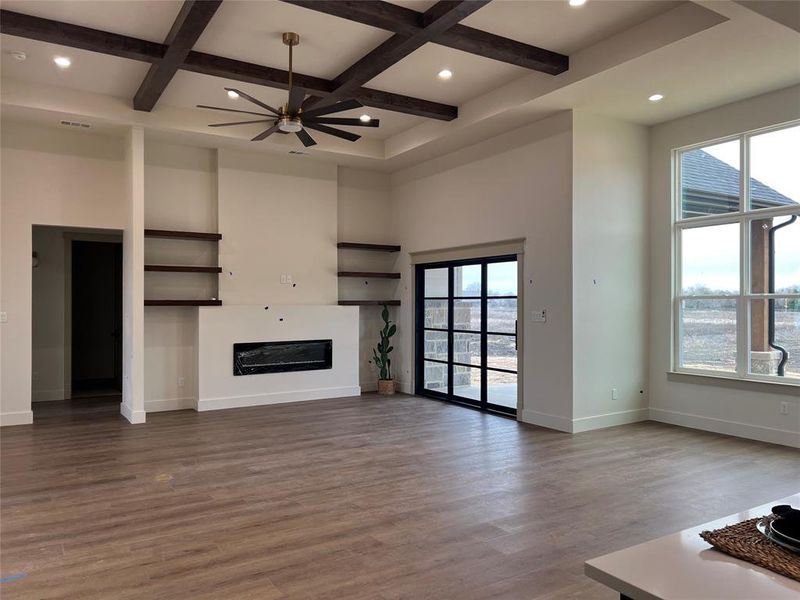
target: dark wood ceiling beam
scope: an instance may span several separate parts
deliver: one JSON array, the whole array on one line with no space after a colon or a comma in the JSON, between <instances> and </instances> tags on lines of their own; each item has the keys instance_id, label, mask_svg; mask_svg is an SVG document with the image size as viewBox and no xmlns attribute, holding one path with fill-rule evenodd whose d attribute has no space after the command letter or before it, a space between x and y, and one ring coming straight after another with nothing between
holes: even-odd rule
<instances>
[{"instance_id":1,"label":"dark wood ceiling beam","mask_svg":"<svg viewBox=\"0 0 800 600\"><path fill-rule=\"evenodd\" d=\"M569 57L559 53L459 24L450 27L430 42L507 63L555 75L569 69ZM281 0L287 3L401 34L410 35L424 27L423 13L380 0Z\"/></svg>"},{"instance_id":2,"label":"dark wood ceiling beam","mask_svg":"<svg viewBox=\"0 0 800 600\"><path fill-rule=\"evenodd\" d=\"M0 9L0 33L91 51L144 62L157 63L163 58L167 49L165 45L71 24Z\"/></svg>"},{"instance_id":3,"label":"dark wood ceiling beam","mask_svg":"<svg viewBox=\"0 0 800 600\"><path fill-rule=\"evenodd\" d=\"M163 58L167 49L165 45L120 35L0 9L0 33L57 44L140 61L155 63ZM288 89L288 71L207 54L191 50L180 68L189 71L247 83L281 89ZM418 116L447 121L457 118L459 110L454 106L403 95L361 87L353 92L351 96L367 106ZM324 97L332 93L333 85L329 80L297 73L293 73L294 83L312 94Z\"/></svg>"},{"instance_id":4,"label":"dark wood ceiling beam","mask_svg":"<svg viewBox=\"0 0 800 600\"><path fill-rule=\"evenodd\" d=\"M491 0L440 0L423 14L422 19L424 25L411 35L395 34L352 65L333 80L333 89L331 94L325 101L347 97L352 92L436 37L488 3Z\"/></svg>"},{"instance_id":5,"label":"dark wood ceiling beam","mask_svg":"<svg viewBox=\"0 0 800 600\"><path fill-rule=\"evenodd\" d=\"M557 75L569 70L569 57L565 55L463 25L459 24L444 32L434 40L434 43L473 54L552 75Z\"/></svg>"},{"instance_id":6,"label":"dark wood ceiling beam","mask_svg":"<svg viewBox=\"0 0 800 600\"><path fill-rule=\"evenodd\" d=\"M134 97L133 104L135 110L151 111L207 26L223 0L185 0L164 42L167 49L162 59L157 63L152 64Z\"/></svg>"},{"instance_id":7,"label":"dark wood ceiling beam","mask_svg":"<svg viewBox=\"0 0 800 600\"><path fill-rule=\"evenodd\" d=\"M412 35L423 26L422 19L422 13L405 7L380 0L340 0L332 1L310 0L283 0L284 2L353 21L399 34Z\"/></svg>"}]
</instances>

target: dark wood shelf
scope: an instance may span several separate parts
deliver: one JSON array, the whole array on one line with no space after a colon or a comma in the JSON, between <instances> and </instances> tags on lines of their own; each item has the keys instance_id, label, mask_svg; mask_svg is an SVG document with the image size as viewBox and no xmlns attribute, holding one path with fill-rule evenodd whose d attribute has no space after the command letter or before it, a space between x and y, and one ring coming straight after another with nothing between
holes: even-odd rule
<instances>
[{"instance_id":1,"label":"dark wood shelf","mask_svg":"<svg viewBox=\"0 0 800 600\"><path fill-rule=\"evenodd\" d=\"M372 251L391 252L397 252L401 250L401 245L392 245L374 244L350 242L340 242L336 244L338 249L348 249Z\"/></svg>"},{"instance_id":2,"label":"dark wood shelf","mask_svg":"<svg viewBox=\"0 0 800 600\"><path fill-rule=\"evenodd\" d=\"M223 301L219 300L146 300L143 301L145 306L221 306Z\"/></svg>"},{"instance_id":3,"label":"dark wood shelf","mask_svg":"<svg viewBox=\"0 0 800 600\"><path fill-rule=\"evenodd\" d=\"M401 273L381 272L369 272L347 271L338 271L338 277L368 278L401 279Z\"/></svg>"},{"instance_id":4,"label":"dark wood shelf","mask_svg":"<svg viewBox=\"0 0 800 600\"><path fill-rule=\"evenodd\" d=\"M191 273L212 273L217 274L222 272L222 268L217 266L190 266L168 265L157 265L151 264L143 266L145 271L156 272L168 272Z\"/></svg>"},{"instance_id":5,"label":"dark wood shelf","mask_svg":"<svg viewBox=\"0 0 800 600\"><path fill-rule=\"evenodd\" d=\"M144 229L144 237L159 238L165 238L191 240L213 241L217 242L222 239L222 234L217 233L182 231L148 229Z\"/></svg>"},{"instance_id":6,"label":"dark wood shelf","mask_svg":"<svg viewBox=\"0 0 800 600\"><path fill-rule=\"evenodd\" d=\"M380 306L384 305L393 306L400 306L401 303L400 300L339 300L338 303L341 306Z\"/></svg>"}]
</instances>

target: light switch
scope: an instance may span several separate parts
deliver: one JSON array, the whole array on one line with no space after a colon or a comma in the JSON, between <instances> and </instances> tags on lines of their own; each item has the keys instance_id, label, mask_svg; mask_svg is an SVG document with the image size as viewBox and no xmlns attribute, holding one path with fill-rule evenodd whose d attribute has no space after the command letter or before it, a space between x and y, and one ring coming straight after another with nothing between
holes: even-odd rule
<instances>
[{"instance_id":1,"label":"light switch","mask_svg":"<svg viewBox=\"0 0 800 600\"><path fill-rule=\"evenodd\" d=\"M0 312L0 323L6 323L8 320L7 312L3 311L4 312Z\"/></svg>"},{"instance_id":2,"label":"light switch","mask_svg":"<svg viewBox=\"0 0 800 600\"><path fill-rule=\"evenodd\" d=\"M532 322L546 322L546 309L539 309L532 311Z\"/></svg>"},{"instance_id":3,"label":"light switch","mask_svg":"<svg viewBox=\"0 0 800 600\"><path fill-rule=\"evenodd\" d=\"M285 274L281 274L280 279L280 283L282 284L286 284L287 282L287 275Z\"/></svg>"}]
</instances>

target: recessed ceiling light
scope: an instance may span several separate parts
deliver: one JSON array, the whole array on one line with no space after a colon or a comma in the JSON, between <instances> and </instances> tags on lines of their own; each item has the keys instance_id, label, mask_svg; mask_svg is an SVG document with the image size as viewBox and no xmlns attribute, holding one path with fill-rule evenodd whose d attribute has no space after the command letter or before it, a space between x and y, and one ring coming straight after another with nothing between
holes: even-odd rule
<instances>
[{"instance_id":1,"label":"recessed ceiling light","mask_svg":"<svg viewBox=\"0 0 800 600\"><path fill-rule=\"evenodd\" d=\"M650 96L649 96L648 100L651 102L657 102L661 101L664 97L664 95L659 93L657 93Z\"/></svg>"},{"instance_id":2,"label":"recessed ceiling light","mask_svg":"<svg viewBox=\"0 0 800 600\"><path fill-rule=\"evenodd\" d=\"M228 97L232 99L236 99L239 98L239 94L236 92L232 90L228 90L227 93Z\"/></svg>"},{"instance_id":3,"label":"recessed ceiling light","mask_svg":"<svg viewBox=\"0 0 800 600\"><path fill-rule=\"evenodd\" d=\"M577 7L582 6L586 3L587 0L569 0L569 5L573 7Z\"/></svg>"},{"instance_id":4,"label":"recessed ceiling light","mask_svg":"<svg viewBox=\"0 0 800 600\"><path fill-rule=\"evenodd\" d=\"M449 69L442 69L438 74L439 79L444 80L450 80L453 74Z\"/></svg>"},{"instance_id":5,"label":"recessed ceiling light","mask_svg":"<svg viewBox=\"0 0 800 600\"><path fill-rule=\"evenodd\" d=\"M371 121L371 119L370 115L366 114L362 114L359 118L361 122L367 123Z\"/></svg>"},{"instance_id":6,"label":"recessed ceiling light","mask_svg":"<svg viewBox=\"0 0 800 600\"><path fill-rule=\"evenodd\" d=\"M61 56L57 56L54 58L54 62L58 67L62 68L67 68L71 65L71 61L69 58Z\"/></svg>"}]
</instances>

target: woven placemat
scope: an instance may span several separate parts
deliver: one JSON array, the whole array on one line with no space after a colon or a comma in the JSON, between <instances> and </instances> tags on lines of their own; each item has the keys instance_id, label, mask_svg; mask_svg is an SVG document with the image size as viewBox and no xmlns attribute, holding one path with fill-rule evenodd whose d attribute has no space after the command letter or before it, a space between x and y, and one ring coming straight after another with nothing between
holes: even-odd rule
<instances>
[{"instance_id":1,"label":"woven placemat","mask_svg":"<svg viewBox=\"0 0 800 600\"><path fill-rule=\"evenodd\" d=\"M800 556L770 541L755 526L761 519L755 518L712 531L704 531L700 533L700 537L717 549L727 554L767 569L784 576L800 581Z\"/></svg>"}]
</instances>

